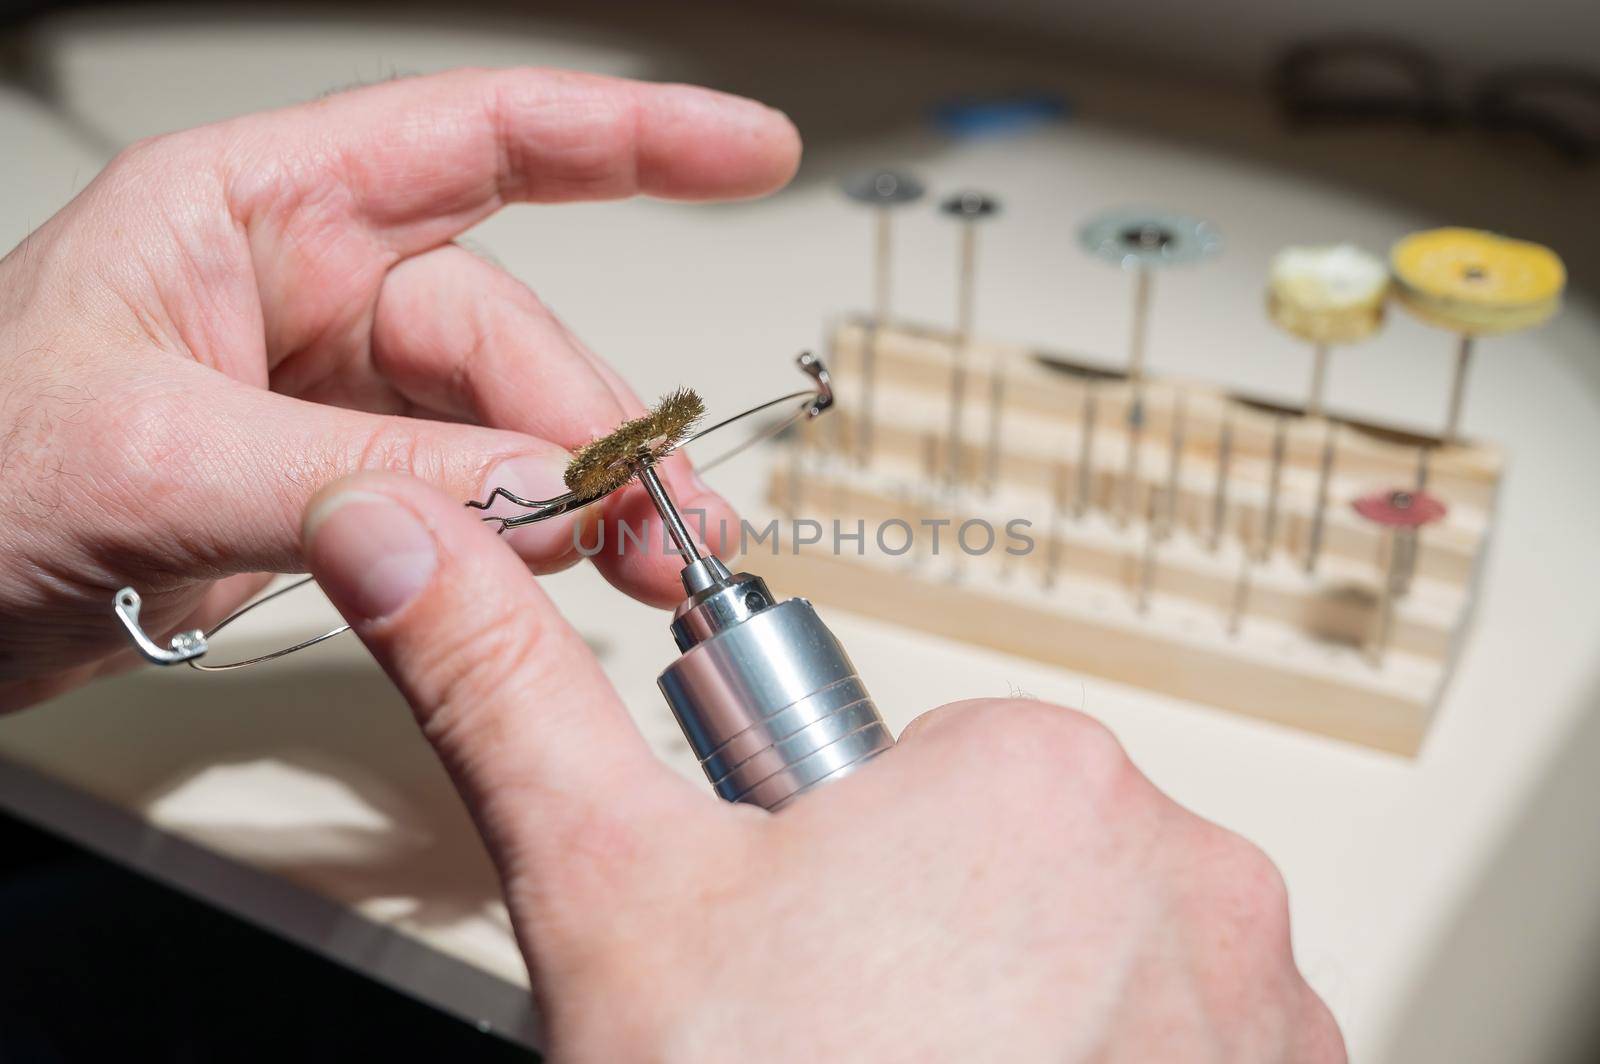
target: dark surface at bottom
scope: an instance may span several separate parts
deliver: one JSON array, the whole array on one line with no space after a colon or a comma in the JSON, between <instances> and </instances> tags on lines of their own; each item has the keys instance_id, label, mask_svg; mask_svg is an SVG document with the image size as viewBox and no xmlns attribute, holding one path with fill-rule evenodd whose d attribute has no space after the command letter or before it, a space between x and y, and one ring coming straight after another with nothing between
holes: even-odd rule
<instances>
[{"instance_id":1,"label":"dark surface at bottom","mask_svg":"<svg viewBox=\"0 0 1600 1064\"><path fill-rule=\"evenodd\" d=\"M0 815L0 1064L124 1061L345 1061L363 1059L531 1062L538 1057L221 912L4 815Z\"/></svg>"}]
</instances>

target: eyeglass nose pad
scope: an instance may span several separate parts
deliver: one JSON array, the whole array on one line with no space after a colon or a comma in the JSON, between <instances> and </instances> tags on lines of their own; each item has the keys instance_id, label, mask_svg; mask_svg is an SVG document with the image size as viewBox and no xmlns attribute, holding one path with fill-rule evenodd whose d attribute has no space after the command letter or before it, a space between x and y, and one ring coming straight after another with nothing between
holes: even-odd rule
<instances>
[{"instance_id":1,"label":"eyeglass nose pad","mask_svg":"<svg viewBox=\"0 0 1600 1064\"><path fill-rule=\"evenodd\" d=\"M204 632L197 630L177 633L171 637L168 647L164 648L151 639L138 622L143 601L133 587L125 587L117 591L114 602L114 611L139 653L150 663L162 665L177 665L197 659L207 653L208 645Z\"/></svg>"},{"instance_id":2,"label":"eyeglass nose pad","mask_svg":"<svg viewBox=\"0 0 1600 1064\"><path fill-rule=\"evenodd\" d=\"M809 415L814 418L832 407L835 401L831 381L831 375L820 358L808 350L797 357L797 363L803 372L814 379L817 389L817 396L809 408Z\"/></svg>"}]
</instances>

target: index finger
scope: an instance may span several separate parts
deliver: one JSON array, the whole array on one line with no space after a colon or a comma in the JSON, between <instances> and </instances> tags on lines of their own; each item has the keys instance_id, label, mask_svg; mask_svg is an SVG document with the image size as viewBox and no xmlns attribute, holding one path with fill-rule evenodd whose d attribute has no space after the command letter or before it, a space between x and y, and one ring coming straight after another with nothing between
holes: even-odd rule
<instances>
[{"instance_id":1,"label":"index finger","mask_svg":"<svg viewBox=\"0 0 1600 1064\"><path fill-rule=\"evenodd\" d=\"M734 199L766 194L788 182L799 162L799 136L785 115L754 101L695 86L647 83L560 70L459 71L391 82L230 124L241 142L230 155L228 188L235 214L244 219L285 205L338 203L401 257L445 243L506 203L617 199L639 194L686 200Z\"/></svg>"}]
</instances>

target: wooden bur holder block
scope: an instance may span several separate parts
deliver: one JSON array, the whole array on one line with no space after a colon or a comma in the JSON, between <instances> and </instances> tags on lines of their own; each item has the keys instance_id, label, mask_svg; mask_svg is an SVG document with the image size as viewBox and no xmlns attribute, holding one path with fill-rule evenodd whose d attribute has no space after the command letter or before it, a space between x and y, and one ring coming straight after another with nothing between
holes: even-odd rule
<instances>
[{"instance_id":1,"label":"wooden bur holder block","mask_svg":"<svg viewBox=\"0 0 1600 1064\"><path fill-rule=\"evenodd\" d=\"M879 618L1152 690L1403 754L1418 750L1471 611L1475 577L1489 534L1502 460L1497 449L1471 442L1446 446L1399 429L1336 416L1323 542L1314 572L1305 569L1317 486L1330 422L1197 383L1146 377L1133 492L1123 493L1132 387L1115 373L1014 345L974 343L966 351L963 417L957 441L948 440L952 338L927 329L887 328L876 337L876 390L870 460L861 461L860 367L871 330L846 322L830 338L839 410L809 427L772 473L768 496L782 511L823 524L822 542L798 549L788 541L759 565L777 588ZM1448 518L1425 531L1381 662L1367 652L1377 623L1379 589L1389 573L1390 537L1352 512L1349 501L1376 488L1413 484L1426 445L1428 489L1450 503ZM987 482L990 386L996 371L1003 381L998 478ZM953 545L953 529L981 520L999 534L995 550L973 557ZM1272 541L1263 542L1274 438L1283 433L1283 456ZM881 544L873 531L896 518L924 534L902 554L899 528ZM1014 555L1005 553L1007 522L1021 520L1033 548ZM1228 455L1227 505L1217 525L1216 476L1221 452ZM924 521L949 520L940 556L930 555ZM830 532L835 521L867 532L836 553ZM1093 417L1090 464L1079 469L1085 414ZM953 459L960 462L956 484L947 482Z\"/></svg>"}]
</instances>

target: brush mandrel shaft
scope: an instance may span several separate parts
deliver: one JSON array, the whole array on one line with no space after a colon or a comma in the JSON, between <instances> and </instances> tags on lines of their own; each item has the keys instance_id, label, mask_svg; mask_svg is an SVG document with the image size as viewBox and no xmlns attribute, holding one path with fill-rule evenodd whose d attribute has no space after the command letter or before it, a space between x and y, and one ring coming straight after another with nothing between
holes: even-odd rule
<instances>
[{"instance_id":1,"label":"brush mandrel shaft","mask_svg":"<svg viewBox=\"0 0 1600 1064\"><path fill-rule=\"evenodd\" d=\"M639 472L639 478L665 525L667 531L679 551L690 564L704 560L703 556L679 513L668 495L653 465L644 465Z\"/></svg>"},{"instance_id":2,"label":"brush mandrel shaft","mask_svg":"<svg viewBox=\"0 0 1600 1064\"><path fill-rule=\"evenodd\" d=\"M682 655L659 676L658 683L713 788L725 800L754 804L775 811L808 790L845 776L895 743L843 647L804 598L777 601L761 578L748 573L732 574L715 556L701 552L693 543L658 477L647 467L640 475L664 521L688 561L681 575L688 596L677 608L670 628Z\"/></svg>"}]
</instances>

